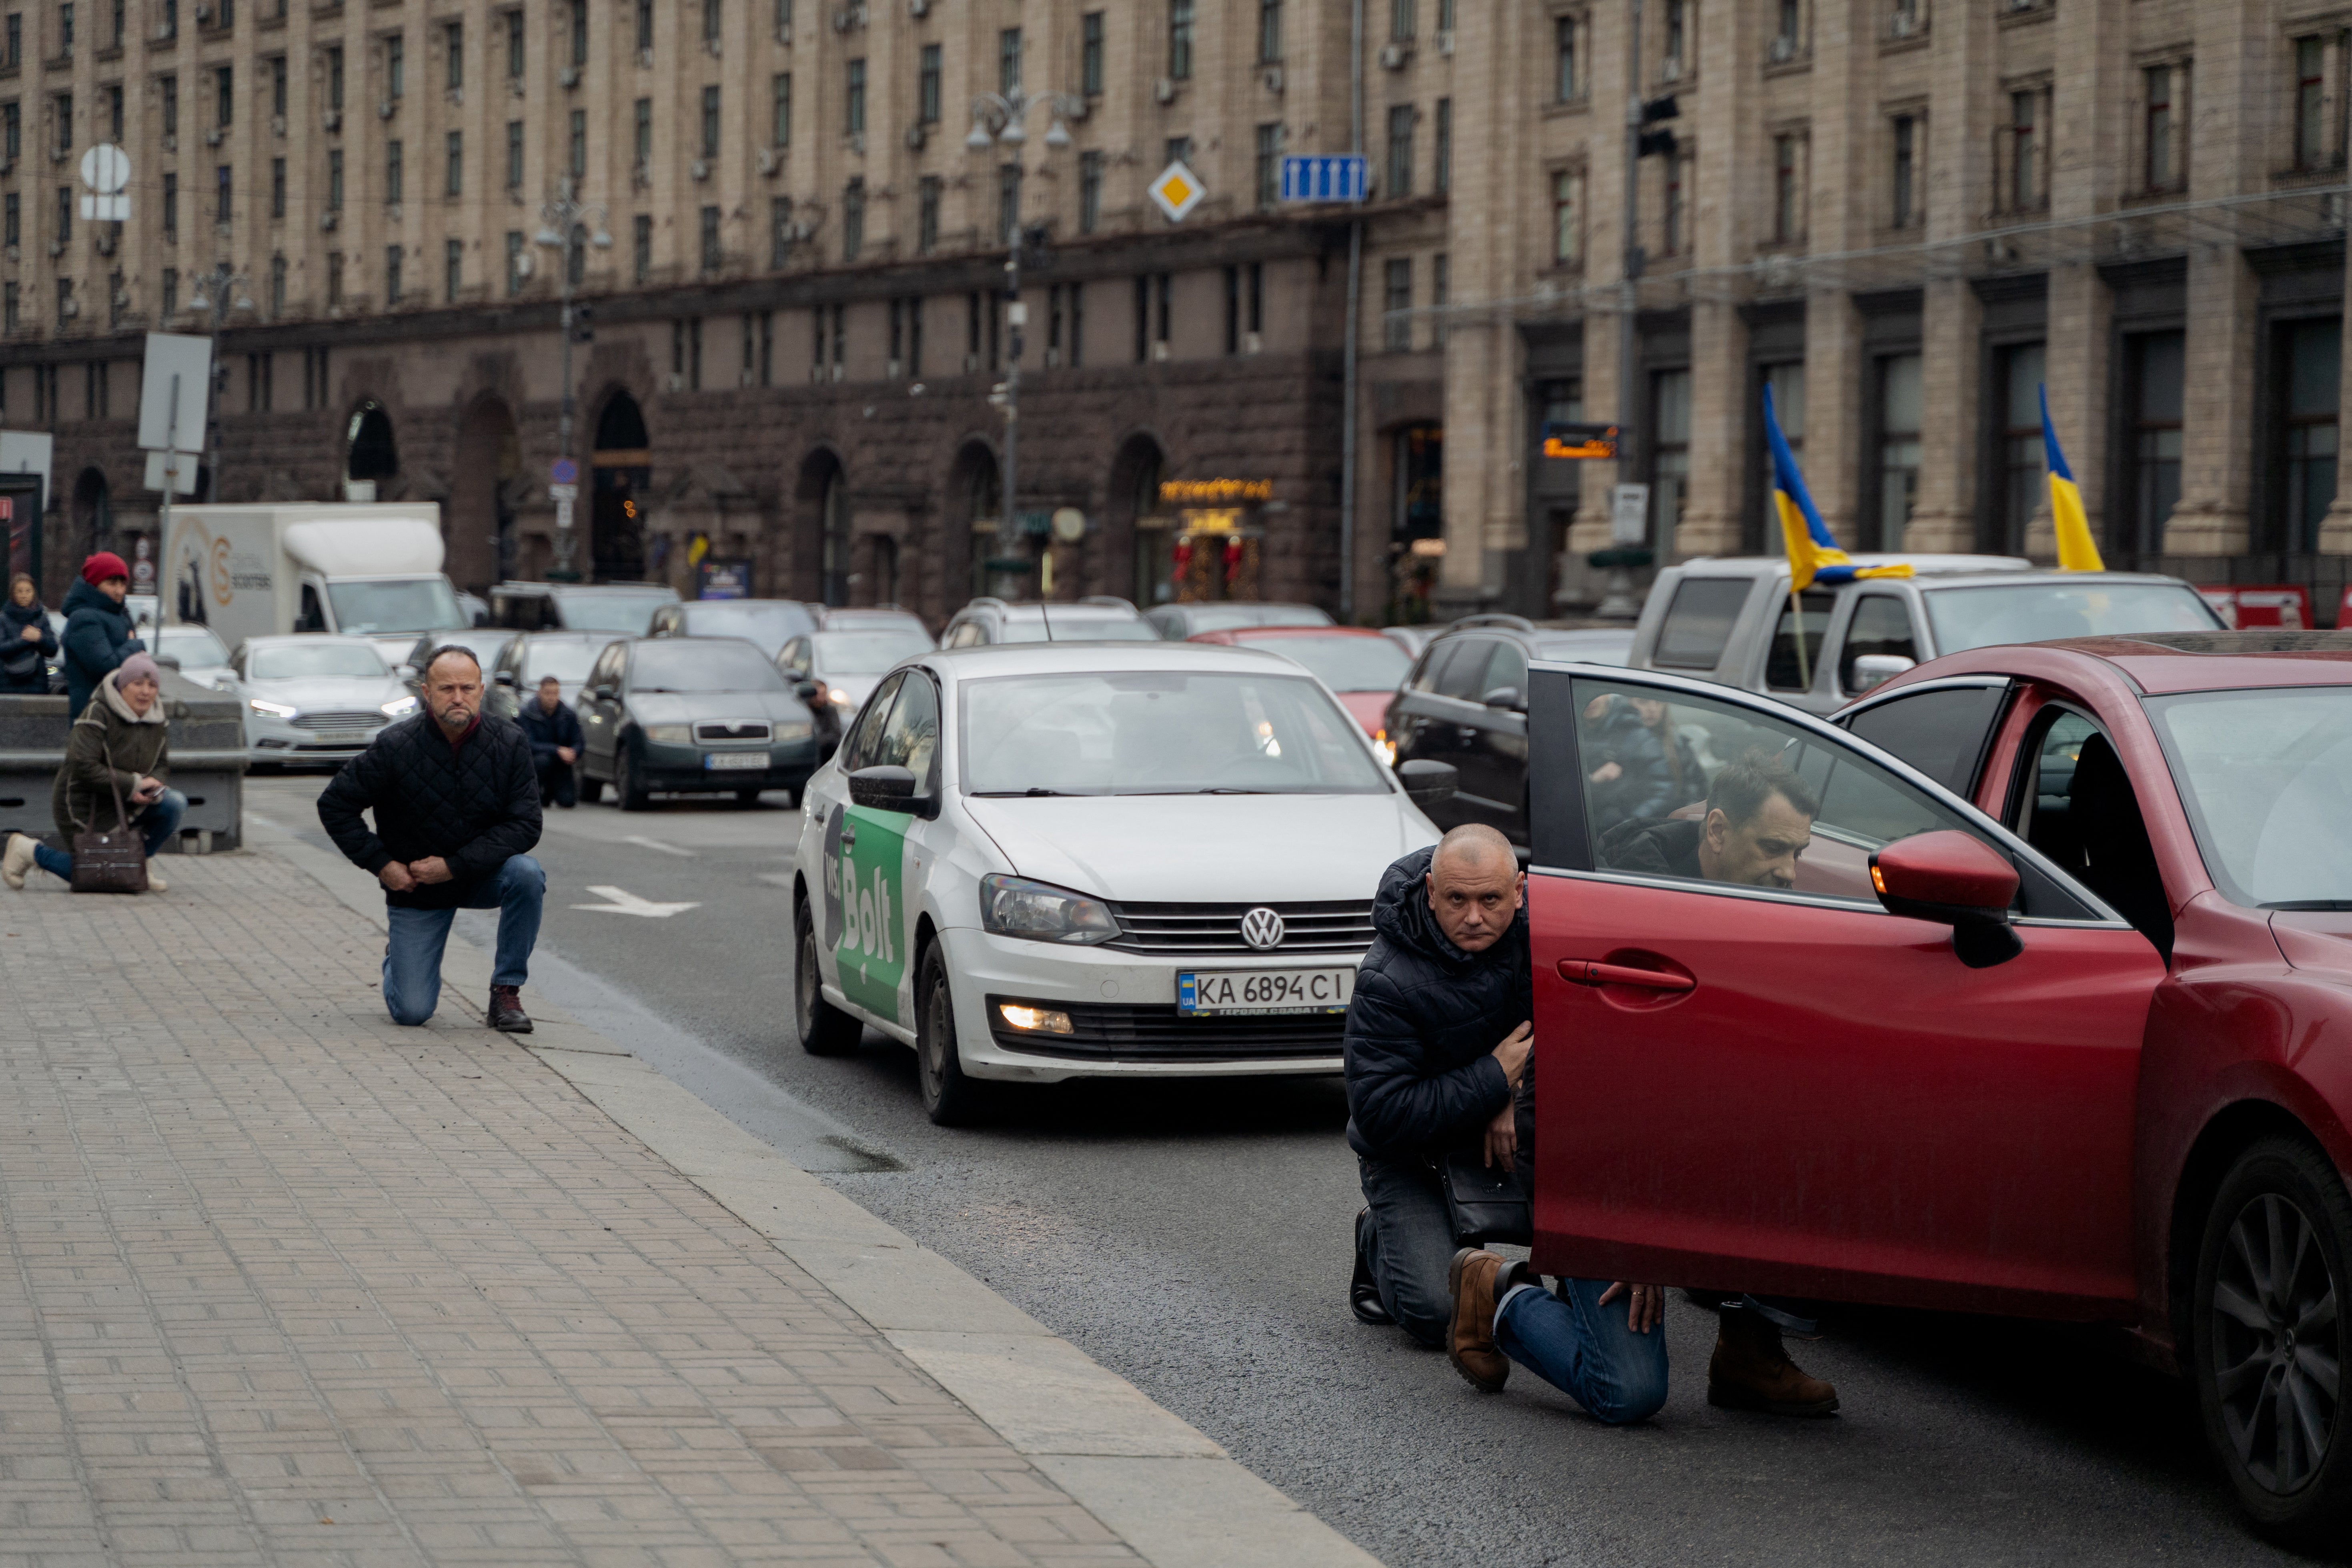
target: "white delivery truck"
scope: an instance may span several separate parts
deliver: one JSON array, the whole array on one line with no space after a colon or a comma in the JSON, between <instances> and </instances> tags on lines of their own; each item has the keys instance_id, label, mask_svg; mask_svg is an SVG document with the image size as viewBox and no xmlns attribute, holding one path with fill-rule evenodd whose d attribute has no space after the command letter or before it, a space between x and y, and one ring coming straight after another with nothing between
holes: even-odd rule
<instances>
[{"instance_id":1,"label":"white delivery truck","mask_svg":"<svg viewBox=\"0 0 2352 1568\"><path fill-rule=\"evenodd\" d=\"M247 637L310 631L368 637L393 664L406 657L422 633L469 625L450 581L441 570L445 552L438 506L433 503L320 503L179 506L172 510L162 596L167 623L207 625L232 651Z\"/></svg>"}]
</instances>

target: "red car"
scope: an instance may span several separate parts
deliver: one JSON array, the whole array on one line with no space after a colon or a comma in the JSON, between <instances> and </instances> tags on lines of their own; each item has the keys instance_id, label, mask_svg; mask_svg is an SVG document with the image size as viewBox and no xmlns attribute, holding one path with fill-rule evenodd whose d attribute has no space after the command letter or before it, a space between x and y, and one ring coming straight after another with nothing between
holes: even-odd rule
<instances>
[{"instance_id":1,"label":"red car","mask_svg":"<svg viewBox=\"0 0 2352 1568\"><path fill-rule=\"evenodd\" d=\"M1827 722L1764 700L1663 674L1538 663L1529 691L1534 851L1528 881L1539 1069L1535 1261L1549 1273L2127 1326L2152 1362L2194 1381L2212 1448L2261 1528L2302 1547L2352 1541L2352 1429L2342 1430L2352 1210L2352 633L2214 632L1981 648L1910 670ZM1607 726L1643 722L1699 764L1685 805L1657 818L1610 821L1579 757Z\"/></svg>"},{"instance_id":2,"label":"red car","mask_svg":"<svg viewBox=\"0 0 2352 1568\"><path fill-rule=\"evenodd\" d=\"M1382 741L1385 707L1411 668L1412 661L1398 644L1381 632L1368 628L1324 626L1246 627L1200 633L1187 640L1268 649L1290 658L1321 679L1375 741Z\"/></svg>"}]
</instances>

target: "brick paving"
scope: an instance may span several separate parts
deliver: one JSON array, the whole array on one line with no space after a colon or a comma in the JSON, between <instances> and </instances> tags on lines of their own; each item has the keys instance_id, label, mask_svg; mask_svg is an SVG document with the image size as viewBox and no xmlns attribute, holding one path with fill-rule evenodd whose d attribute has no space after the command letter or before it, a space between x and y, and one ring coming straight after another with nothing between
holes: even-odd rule
<instances>
[{"instance_id":1,"label":"brick paving","mask_svg":"<svg viewBox=\"0 0 2352 1568\"><path fill-rule=\"evenodd\" d=\"M289 864L264 853L172 860L170 892L131 899L70 895L48 879L0 903L0 1568L115 1563L483 1564L1074 1564L1138 1561L1129 1550L805 1273L447 992L431 1028L394 1029L377 1001L381 935Z\"/></svg>"}]
</instances>

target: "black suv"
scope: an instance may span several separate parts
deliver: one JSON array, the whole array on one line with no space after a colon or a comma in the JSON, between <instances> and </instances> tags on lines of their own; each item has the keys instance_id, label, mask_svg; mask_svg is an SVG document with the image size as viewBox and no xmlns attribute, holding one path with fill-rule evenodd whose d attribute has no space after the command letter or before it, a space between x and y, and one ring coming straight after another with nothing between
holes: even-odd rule
<instances>
[{"instance_id":1,"label":"black suv","mask_svg":"<svg viewBox=\"0 0 2352 1568\"><path fill-rule=\"evenodd\" d=\"M1444 763L1456 769L1457 790L1450 799L1423 808L1441 829L1475 822L1497 827L1524 853L1528 844L1527 703L1528 663L1539 659L1622 665L1633 642L1633 627L1547 628L1517 616L1486 614L1458 620L1425 648L1386 710L1384 735L1397 766L1416 759Z\"/></svg>"}]
</instances>

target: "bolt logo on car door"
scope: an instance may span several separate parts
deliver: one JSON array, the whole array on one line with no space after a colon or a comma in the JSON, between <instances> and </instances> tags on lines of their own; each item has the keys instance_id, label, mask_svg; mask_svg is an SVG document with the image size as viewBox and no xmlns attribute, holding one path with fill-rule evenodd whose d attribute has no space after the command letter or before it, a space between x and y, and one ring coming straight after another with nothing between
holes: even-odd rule
<instances>
[{"instance_id":1,"label":"bolt logo on car door","mask_svg":"<svg viewBox=\"0 0 2352 1568\"><path fill-rule=\"evenodd\" d=\"M1244 916L1241 924L1241 933L1245 942L1256 951L1269 951L1279 945L1285 935L1285 922L1277 911L1268 907L1260 906L1250 910Z\"/></svg>"},{"instance_id":2,"label":"bolt logo on car door","mask_svg":"<svg viewBox=\"0 0 2352 1568\"><path fill-rule=\"evenodd\" d=\"M838 845L838 854L827 862L827 927L838 931L835 945L839 984L845 999L885 1021L899 1022L898 991L907 968L903 870L906 841L898 825L907 820L903 815L843 807L828 828L828 847Z\"/></svg>"}]
</instances>

